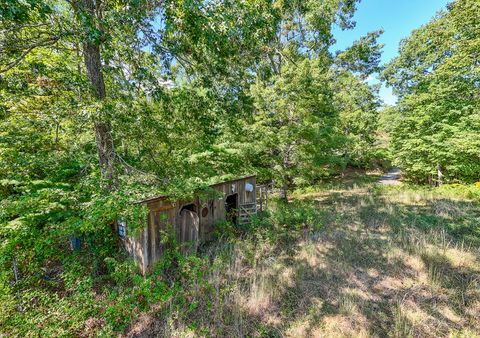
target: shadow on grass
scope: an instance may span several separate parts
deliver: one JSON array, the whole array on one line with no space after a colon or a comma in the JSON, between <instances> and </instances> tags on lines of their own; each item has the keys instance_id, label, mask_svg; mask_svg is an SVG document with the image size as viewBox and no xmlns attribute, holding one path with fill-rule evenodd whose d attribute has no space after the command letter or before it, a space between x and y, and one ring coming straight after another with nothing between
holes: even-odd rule
<instances>
[{"instance_id":1,"label":"shadow on grass","mask_svg":"<svg viewBox=\"0 0 480 338\"><path fill-rule=\"evenodd\" d=\"M455 266L444 252L458 243L465 243L472 248L478 248L480 238L478 220L480 215L477 207L467 202L442 199L431 199L415 203L397 203L380 194L344 194L336 192L324 196L321 203L314 199L305 201L322 209L316 221L324 226L322 230L308 233L302 240L293 240L271 249L269 253L258 254L258 261L253 266L243 267L237 276L214 292L209 293L214 299L200 295L199 306L187 314L179 315L168 323L165 318L172 318L172 312L158 313L155 321L143 331L127 334L136 337L175 335L170 331L165 331L165 327L172 326L184 333L188 331L195 335L244 337L323 336L447 336L460 329L468 332L480 332L480 271L477 266ZM478 249L470 251L478 262ZM438 237L430 235L439 231L447 235ZM253 301L247 307L242 299ZM244 295L232 293L233 288Z\"/></svg>"},{"instance_id":2,"label":"shadow on grass","mask_svg":"<svg viewBox=\"0 0 480 338\"><path fill-rule=\"evenodd\" d=\"M438 334L446 334L451 329L461 329L462 325L437 310L438 303L443 301L446 308L463 317L467 328L478 329L478 313L470 314L466 310L480 300L478 291L479 279L479 270L465 267L454 267L445 256L423 253L420 257L428 276L429 288L417 280L419 272L405 264L404 260L395 257L387 259L392 247L401 248L405 246L400 237L400 243L394 243L399 237L395 235L406 229L415 229L425 234L440 230L448 232L448 239L443 239L439 246L460 242L472 247L478 247L480 237L478 233L478 209L469 202L436 199L421 205L400 205L388 203L381 197L365 201L365 197L354 195L350 196L334 193L322 201L322 206L336 213L336 217L330 217L329 228L322 234L320 244L329 248L324 254L325 263L317 269L311 267L307 261L294 261L297 271L305 271L309 269L309 273L301 275L296 284L285 292L297 294L297 300L303 295L309 298L300 302L301 306L293 309L287 317L294 323L306 313L315 312L315 318L304 331L305 336L311 336L321 320L329 316L342 314L342 300L345 295L345 290L355 290L364 296L352 301L362 306L354 306L357 313L353 315L354 321L364 318L363 327L367 333L382 336L391 335L393 331L402 336L413 331L413 324L395 304L413 295L415 305L426 314L438 329ZM416 334L430 335L431 325L417 325ZM316 302L310 302L310 306L316 309L305 309L305 304L309 304L309 300L318 298L324 301L322 307L316 308ZM438 294L432 294L431 286L438 283L441 290ZM404 285L405 280L414 281L413 286ZM438 209L441 205L446 206L447 211ZM310 288L305 289L304 284L308 284Z\"/></svg>"}]
</instances>

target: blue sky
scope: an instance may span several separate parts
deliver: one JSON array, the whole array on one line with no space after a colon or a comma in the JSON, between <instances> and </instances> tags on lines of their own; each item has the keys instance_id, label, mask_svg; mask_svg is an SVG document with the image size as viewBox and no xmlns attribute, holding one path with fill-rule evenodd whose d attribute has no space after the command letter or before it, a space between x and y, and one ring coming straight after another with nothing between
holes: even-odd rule
<instances>
[{"instance_id":1,"label":"blue sky","mask_svg":"<svg viewBox=\"0 0 480 338\"><path fill-rule=\"evenodd\" d=\"M379 41L385 45L383 50L382 59L382 63L386 63L398 54L398 46L401 39L409 36L412 30L428 22L435 14L439 10L444 9L446 5L451 0L362 0L358 6L354 18L356 22L356 27L352 30L342 31L339 29L335 29L334 33L337 43L333 46L332 51L343 49L349 46L354 41L368 32L382 28L386 30ZM395 104L396 98L388 87L382 86L380 91L380 95L383 101L388 104Z\"/></svg>"}]
</instances>

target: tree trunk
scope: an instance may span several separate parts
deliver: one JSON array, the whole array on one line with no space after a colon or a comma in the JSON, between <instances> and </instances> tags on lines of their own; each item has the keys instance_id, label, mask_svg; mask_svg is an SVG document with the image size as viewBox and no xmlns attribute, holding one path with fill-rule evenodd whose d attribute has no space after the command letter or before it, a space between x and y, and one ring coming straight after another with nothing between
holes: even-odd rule
<instances>
[{"instance_id":1,"label":"tree trunk","mask_svg":"<svg viewBox=\"0 0 480 338\"><path fill-rule=\"evenodd\" d=\"M114 170L115 152L110 123L103 118L103 113L99 112L94 125L97 149L102 177L110 181L109 187L112 188L115 183ZM89 81L92 86L93 92L96 98L101 101L105 100L106 94L105 85L103 75L100 51L100 47L98 43L87 39L83 43L83 49L84 61ZM76 3L77 11L83 12L91 17L93 24L96 20L95 5L95 0L82 0Z\"/></svg>"},{"instance_id":2,"label":"tree trunk","mask_svg":"<svg viewBox=\"0 0 480 338\"><path fill-rule=\"evenodd\" d=\"M83 46L84 62L86 67L87 73L88 78L93 88L96 97L101 100L105 99L106 96L104 80L102 71L102 67L100 53L100 47L96 44L90 41L84 41ZM90 0L84 0L88 2Z\"/></svg>"},{"instance_id":3,"label":"tree trunk","mask_svg":"<svg viewBox=\"0 0 480 338\"><path fill-rule=\"evenodd\" d=\"M290 185L291 181L291 177L288 175L288 171L290 167L290 152L292 148L292 146L291 145L287 145L284 150L282 167L283 173L283 183L281 189L281 194L280 198L284 200L286 202L288 202L288 192Z\"/></svg>"},{"instance_id":4,"label":"tree trunk","mask_svg":"<svg viewBox=\"0 0 480 338\"><path fill-rule=\"evenodd\" d=\"M437 186L441 186L443 183L443 177L442 168L441 164L438 164L437 167Z\"/></svg>"},{"instance_id":5,"label":"tree trunk","mask_svg":"<svg viewBox=\"0 0 480 338\"><path fill-rule=\"evenodd\" d=\"M115 155L113 140L111 133L110 123L106 122L101 122L97 121L94 125L95 131L97 151L98 152L100 169L101 169L102 177L110 181L110 188L112 188L115 183L114 167Z\"/></svg>"}]
</instances>

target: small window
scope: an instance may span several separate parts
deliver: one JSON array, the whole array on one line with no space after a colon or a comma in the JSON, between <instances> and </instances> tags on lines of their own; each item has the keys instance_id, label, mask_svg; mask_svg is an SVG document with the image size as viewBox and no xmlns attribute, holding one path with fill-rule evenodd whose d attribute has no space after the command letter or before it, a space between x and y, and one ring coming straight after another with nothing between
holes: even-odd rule
<instances>
[{"instance_id":1,"label":"small window","mask_svg":"<svg viewBox=\"0 0 480 338\"><path fill-rule=\"evenodd\" d=\"M126 236L126 230L127 232L126 225L126 221L122 219L123 220L118 220L117 224L117 228L118 234L120 237L125 238Z\"/></svg>"}]
</instances>

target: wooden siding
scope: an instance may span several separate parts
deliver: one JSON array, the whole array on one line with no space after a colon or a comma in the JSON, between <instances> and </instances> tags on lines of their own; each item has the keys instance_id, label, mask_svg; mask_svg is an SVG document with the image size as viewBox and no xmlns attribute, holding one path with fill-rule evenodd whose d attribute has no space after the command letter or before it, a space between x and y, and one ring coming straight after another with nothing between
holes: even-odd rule
<instances>
[{"instance_id":1,"label":"wooden siding","mask_svg":"<svg viewBox=\"0 0 480 338\"><path fill-rule=\"evenodd\" d=\"M217 197L210 197L196 198L192 201L168 201L164 196L144 201L149 209L147 226L139 232L136 236L128 237L124 242L129 253L135 258L144 274L160 259L164 249L161 243L162 235L170 226L175 235L179 245L190 241L191 245L186 245L184 251L195 250L199 243L211 240L217 223L226 219L225 205L226 197L237 193L237 219L239 223L246 223L251 215L256 213L256 201L256 176L251 176L210 186L219 193ZM246 188L247 183L254 187L250 193ZM248 215L239 211L248 209ZM184 207L190 210L182 213Z\"/></svg>"}]
</instances>

